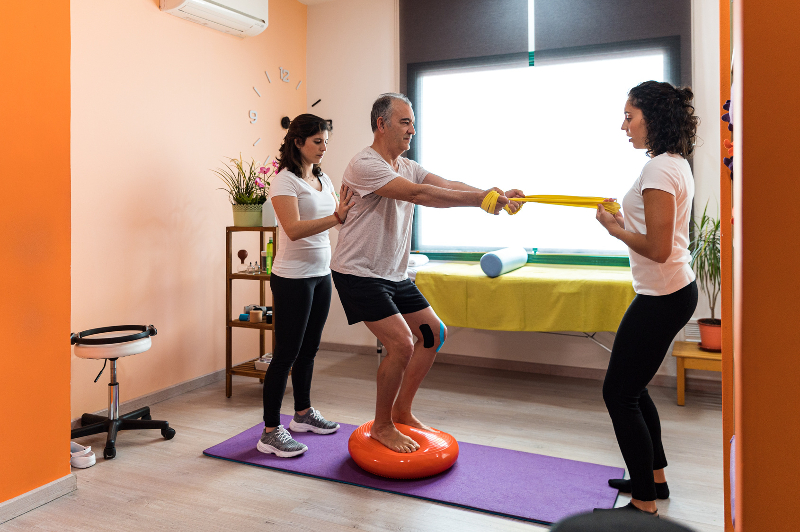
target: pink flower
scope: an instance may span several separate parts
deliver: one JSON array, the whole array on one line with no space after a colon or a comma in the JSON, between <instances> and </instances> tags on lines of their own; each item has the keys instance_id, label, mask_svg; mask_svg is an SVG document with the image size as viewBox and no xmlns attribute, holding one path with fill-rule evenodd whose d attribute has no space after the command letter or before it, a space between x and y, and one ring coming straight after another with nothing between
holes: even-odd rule
<instances>
[{"instance_id":1,"label":"pink flower","mask_svg":"<svg viewBox=\"0 0 800 532\"><path fill-rule=\"evenodd\" d=\"M274 168L277 168L279 165L279 163L275 160L274 159L272 163L271 163Z\"/></svg>"},{"instance_id":2,"label":"pink flower","mask_svg":"<svg viewBox=\"0 0 800 532\"><path fill-rule=\"evenodd\" d=\"M265 167L261 166L263 167L260 167L259 173L263 174L267 174L269 170Z\"/></svg>"},{"instance_id":3,"label":"pink flower","mask_svg":"<svg viewBox=\"0 0 800 532\"><path fill-rule=\"evenodd\" d=\"M264 183L261 179L257 177L255 180L256 185L260 188L264 188L265 187Z\"/></svg>"}]
</instances>

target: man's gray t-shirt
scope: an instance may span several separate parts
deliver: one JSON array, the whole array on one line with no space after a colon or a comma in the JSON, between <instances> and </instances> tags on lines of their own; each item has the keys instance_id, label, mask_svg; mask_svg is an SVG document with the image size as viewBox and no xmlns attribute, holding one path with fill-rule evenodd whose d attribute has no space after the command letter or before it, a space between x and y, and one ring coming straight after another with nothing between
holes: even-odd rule
<instances>
[{"instance_id":1,"label":"man's gray t-shirt","mask_svg":"<svg viewBox=\"0 0 800 532\"><path fill-rule=\"evenodd\" d=\"M354 191L353 201L354 205L349 212L345 223L340 229L338 241L330 266L336 272L363 277L380 278L396 282L407 278L407 267L411 243L411 234L414 211L414 203L379 196L373 192L399 177L406 179L414 183L421 184L429 172L416 162L403 157L398 158L398 172L373 149L368 146L351 160L343 175L343 183Z\"/></svg>"}]
</instances>

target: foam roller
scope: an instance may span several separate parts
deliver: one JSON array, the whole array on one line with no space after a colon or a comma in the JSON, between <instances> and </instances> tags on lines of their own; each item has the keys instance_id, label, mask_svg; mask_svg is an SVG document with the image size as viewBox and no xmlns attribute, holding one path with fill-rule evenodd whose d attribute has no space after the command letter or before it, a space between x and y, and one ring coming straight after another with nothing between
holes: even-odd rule
<instances>
[{"instance_id":1,"label":"foam roller","mask_svg":"<svg viewBox=\"0 0 800 532\"><path fill-rule=\"evenodd\" d=\"M488 277L493 278L517 269L526 264L528 257L527 251L522 247L510 247L486 253L481 257L480 264L483 271Z\"/></svg>"}]
</instances>

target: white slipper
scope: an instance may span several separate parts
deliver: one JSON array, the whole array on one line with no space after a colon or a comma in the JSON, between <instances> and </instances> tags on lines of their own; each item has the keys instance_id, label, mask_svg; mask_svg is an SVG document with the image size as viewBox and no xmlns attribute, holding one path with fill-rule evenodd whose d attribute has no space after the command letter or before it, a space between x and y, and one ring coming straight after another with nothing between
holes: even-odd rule
<instances>
[{"instance_id":1,"label":"white slipper","mask_svg":"<svg viewBox=\"0 0 800 532\"><path fill-rule=\"evenodd\" d=\"M96 463L96 459L95 455L91 450L90 446L85 447L72 441L70 446L71 454L71 458L70 462L73 468L86 468L90 467Z\"/></svg>"}]
</instances>

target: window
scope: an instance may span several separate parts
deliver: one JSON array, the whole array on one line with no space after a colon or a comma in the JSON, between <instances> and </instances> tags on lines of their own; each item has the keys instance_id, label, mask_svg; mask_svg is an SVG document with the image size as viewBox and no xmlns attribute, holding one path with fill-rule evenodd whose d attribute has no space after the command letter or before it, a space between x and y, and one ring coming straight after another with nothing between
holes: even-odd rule
<instances>
[{"instance_id":1,"label":"window","mask_svg":"<svg viewBox=\"0 0 800 532\"><path fill-rule=\"evenodd\" d=\"M612 45L536 52L536 67L527 67L527 57L509 56L409 65L409 86L418 124L413 152L408 154L433 174L479 187L521 188L526 194L546 194L615 197L620 203L647 160L643 150L633 150L621 128L627 91L642 81L680 79L675 71L679 49L673 38ZM413 248L423 251L485 251L510 246L537 248L542 253L602 255L626 255L627 247L612 237L595 221L594 210L528 203L515 217L502 213L496 217L472 208L440 209L417 207Z\"/></svg>"}]
</instances>

